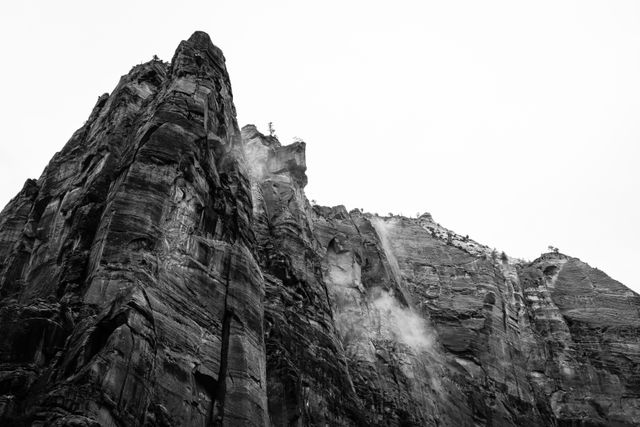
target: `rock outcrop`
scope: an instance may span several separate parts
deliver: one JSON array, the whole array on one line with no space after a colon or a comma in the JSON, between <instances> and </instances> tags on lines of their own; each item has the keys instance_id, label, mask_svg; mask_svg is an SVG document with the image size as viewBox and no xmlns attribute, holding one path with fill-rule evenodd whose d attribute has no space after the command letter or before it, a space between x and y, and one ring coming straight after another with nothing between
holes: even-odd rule
<instances>
[{"instance_id":1,"label":"rock outcrop","mask_svg":"<svg viewBox=\"0 0 640 427\"><path fill-rule=\"evenodd\" d=\"M297 426L315 425L462 426L631 426L640 424L640 296L577 259L557 253L545 254L531 263L513 259L441 227L428 213L418 218L382 217L340 207L311 206L303 191L307 182L304 141L285 146L249 125L239 130L223 56L204 33L197 32L179 46L170 64L156 60L134 67L110 94L101 95L89 118L55 157L38 180L29 180L0 215L0 426L208 426L212 425Z\"/></svg>"}]
</instances>

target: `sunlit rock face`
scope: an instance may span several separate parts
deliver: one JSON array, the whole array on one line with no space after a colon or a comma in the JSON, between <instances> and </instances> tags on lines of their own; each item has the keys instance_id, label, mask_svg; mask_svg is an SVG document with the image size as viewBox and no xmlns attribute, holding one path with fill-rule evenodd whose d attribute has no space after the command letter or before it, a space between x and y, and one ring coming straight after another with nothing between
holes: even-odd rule
<instances>
[{"instance_id":1,"label":"sunlit rock face","mask_svg":"<svg viewBox=\"0 0 640 427\"><path fill-rule=\"evenodd\" d=\"M306 173L305 142L284 145L250 125L239 130L223 55L201 31L179 46L170 65L157 60L134 67L110 94L101 96L88 120L52 160L39 180L30 180L0 214L0 425L73 426L335 426L632 426L640 423L640 297L603 273L574 258L551 252L532 262L518 261L444 228L427 213L418 218L382 217L340 207L311 206L305 195Z\"/></svg>"}]
</instances>

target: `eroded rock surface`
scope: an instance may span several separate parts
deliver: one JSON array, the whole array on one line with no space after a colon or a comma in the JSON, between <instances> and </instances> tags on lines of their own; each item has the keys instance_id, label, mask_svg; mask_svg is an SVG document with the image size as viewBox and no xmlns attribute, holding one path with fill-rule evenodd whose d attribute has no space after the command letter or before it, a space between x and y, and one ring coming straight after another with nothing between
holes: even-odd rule
<instances>
[{"instance_id":1,"label":"eroded rock surface","mask_svg":"<svg viewBox=\"0 0 640 427\"><path fill-rule=\"evenodd\" d=\"M110 94L101 96L88 121L55 156L38 181L30 181L3 211L0 221L0 321L4 332L0 337L0 417L7 423L34 425L190 425L237 424L262 426L268 423L263 328L264 280L255 256L250 183L238 166L242 160L241 141L223 56L204 33L197 33L179 46L170 65L156 60L133 68Z\"/></svg>"},{"instance_id":2,"label":"eroded rock surface","mask_svg":"<svg viewBox=\"0 0 640 427\"><path fill-rule=\"evenodd\" d=\"M306 175L305 142L286 145L248 125L239 131L223 56L204 33L198 32L179 46L170 64L156 60L134 67L110 94L101 95L87 122L54 157L38 180L29 180L0 216L0 425L68 426L209 426L214 425L343 426L631 426L640 424L640 296L579 260L555 252L531 262L518 261L441 227L428 213L419 218L383 217L337 207L311 206L305 195Z\"/></svg>"}]
</instances>

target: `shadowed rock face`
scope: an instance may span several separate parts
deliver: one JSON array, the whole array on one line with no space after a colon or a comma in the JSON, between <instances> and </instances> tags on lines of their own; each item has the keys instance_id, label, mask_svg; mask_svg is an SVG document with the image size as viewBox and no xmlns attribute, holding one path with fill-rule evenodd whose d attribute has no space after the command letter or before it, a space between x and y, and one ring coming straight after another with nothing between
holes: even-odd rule
<instances>
[{"instance_id":1,"label":"shadowed rock face","mask_svg":"<svg viewBox=\"0 0 640 427\"><path fill-rule=\"evenodd\" d=\"M346 425L441 426L631 426L640 424L640 297L603 273L574 258L551 252L530 263L512 259L440 226L427 214L415 219L379 216L333 207L311 206L303 191L307 182L304 141L285 146L249 125L239 131L223 54L199 31L178 47L170 65L156 60L133 68L110 94L101 96L86 123L51 161L38 181L29 180L0 216L0 425L77 426Z\"/></svg>"},{"instance_id":2,"label":"shadowed rock face","mask_svg":"<svg viewBox=\"0 0 640 427\"><path fill-rule=\"evenodd\" d=\"M264 280L255 256L250 184L238 165L242 159L241 140L222 54L204 33L197 33L179 46L170 65L155 61L134 67L110 94L101 96L88 121L55 156L38 181L30 181L3 211L0 221L0 322L3 333L0 337L0 412L5 420L32 425L212 425L221 421L228 424L265 425L268 421L266 391L263 319Z\"/></svg>"}]
</instances>

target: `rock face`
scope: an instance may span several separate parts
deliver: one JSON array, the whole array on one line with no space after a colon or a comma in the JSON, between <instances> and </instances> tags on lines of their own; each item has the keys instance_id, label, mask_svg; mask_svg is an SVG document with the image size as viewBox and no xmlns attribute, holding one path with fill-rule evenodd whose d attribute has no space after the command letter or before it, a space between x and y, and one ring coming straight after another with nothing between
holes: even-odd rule
<instances>
[{"instance_id":1,"label":"rock face","mask_svg":"<svg viewBox=\"0 0 640 427\"><path fill-rule=\"evenodd\" d=\"M124 76L112 94L101 96L88 121L53 159L37 182L28 181L20 194L3 211L0 226L0 296L1 339L0 412L7 422L46 425L208 425L223 421L228 424L264 425L268 423L263 324L264 279L256 261L250 183L241 171L242 147L223 56L204 33L197 33L179 46L170 65L157 61L137 66Z\"/></svg>"},{"instance_id":2,"label":"rock face","mask_svg":"<svg viewBox=\"0 0 640 427\"><path fill-rule=\"evenodd\" d=\"M296 426L425 426L631 426L640 424L640 296L577 259L557 253L545 254L531 263L515 260L441 227L427 213L420 218L382 217L338 207L311 206L305 195L305 142L285 146L250 125L239 131L223 56L204 33L198 32L179 46L170 64L156 60L132 68L110 95L102 95L86 123L54 157L38 181L29 180L0 216L0 426L209 426L213 425Z\"/></svg>"}]
</instances>

